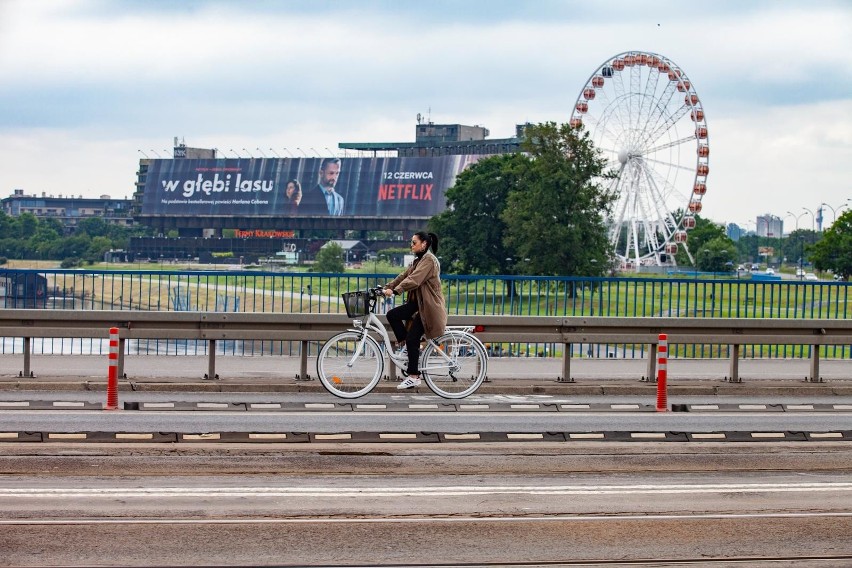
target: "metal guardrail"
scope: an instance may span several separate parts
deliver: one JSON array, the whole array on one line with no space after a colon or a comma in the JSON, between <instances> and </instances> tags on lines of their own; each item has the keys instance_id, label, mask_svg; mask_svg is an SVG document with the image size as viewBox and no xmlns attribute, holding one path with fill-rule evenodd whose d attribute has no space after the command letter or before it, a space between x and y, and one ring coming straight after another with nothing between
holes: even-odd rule
<instances>
[{"instance_id":1,"label":"metal guardrail","mask_svg":"<svg viewBox=\"0 0 852 568\"><path fill-rule=\"evenodd\" d=\"M810 381L819 382L820 346L852 346L852 321L824 319L807 320L742 318L738 319L718 318L693 319L671 318L547 317L508 316L451 316L448 324L479 326L477 336L484 342L514 342L564 345L561 381L570 382L571 345L575 343L638 344L649 347L647 380L654 383L656 374L656 348L659 334L667 333L669 345L688 344L713 344L730 346L730 381L739 382L739 362L741 346L755 344L780 345L802 345L810 347ZM215 378L216 341L225 340L296 341L301 343L299 379L307 379L308 342L323 342L334 334L351 326L351 320L342 314L285 314L194 312L87 311L66 310L0 310L0 336L24 338L24 376L30 376L30 341L34 338L107 338L111 327L119 328L119 376L123 376L125 342L129 339L201 340L209 342L207 378Z\"/></svg>"}]
</instances>

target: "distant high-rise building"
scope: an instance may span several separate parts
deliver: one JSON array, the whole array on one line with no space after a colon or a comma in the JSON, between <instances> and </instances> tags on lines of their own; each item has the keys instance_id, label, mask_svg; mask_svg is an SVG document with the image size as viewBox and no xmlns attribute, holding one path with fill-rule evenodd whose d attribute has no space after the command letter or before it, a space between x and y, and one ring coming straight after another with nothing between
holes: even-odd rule
<instances>
[{"instance_id":1,"label":"distant high-rise building","mask_svg":"<svg viewBox=\"0 0 852 568\"><path fill-rule=\"evenodd\" d=\"M756 217L756 234L761 237L781 238L783 235L783 221L780 217L766 213L768 214Z\"/></svg>"},{"instance_id":2,"label":"distant high-rise building","mask_svg":"<svg viewBox=\"0 0 852 568\"><path fill-rule=\"evenodd\" d=\"M726 228L726 233L728 237L733 241L737 241L746 234L746 230L738 225L734 223L729 223Z\"/></svg>"}]
</instances>

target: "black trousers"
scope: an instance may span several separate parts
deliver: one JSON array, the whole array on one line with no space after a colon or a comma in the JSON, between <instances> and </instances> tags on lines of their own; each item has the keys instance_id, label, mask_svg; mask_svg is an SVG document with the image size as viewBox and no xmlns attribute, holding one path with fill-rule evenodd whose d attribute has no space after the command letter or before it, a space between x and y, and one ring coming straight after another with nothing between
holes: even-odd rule
<instances>
[{"instance_id":1,"label":"black trousers","mask_svg":"<svg viewBox=\"0 0 852 568\"><path fill-rule=\"evenodd\" d=\"M424 332L424 328L419 313L417 313L418 307L417 302L412 301L392 309L387 312L386 316L396 338L398 342L405 341L407 349L408 358L407 375L419 374L419 370L418 365L419 361L420 341ZM411 321L411 325L410 329L406 330L405 321Z\"/></svg>"}]
</instances>

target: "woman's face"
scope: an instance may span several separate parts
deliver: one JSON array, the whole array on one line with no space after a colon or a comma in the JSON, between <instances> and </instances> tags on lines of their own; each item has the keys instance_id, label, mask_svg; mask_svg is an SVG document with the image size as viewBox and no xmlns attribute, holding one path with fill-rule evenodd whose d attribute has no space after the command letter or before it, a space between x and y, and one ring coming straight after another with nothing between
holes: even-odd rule
<instances>
[{"instance_id":1,"label":"woman's face","mask_svg":"<svg viewBox=\"0 0 852 568\"><path fill-rule=\"evenodd\" d=\"M421 241L417 236L413 236L411 240L410 247L413 253L417 253L425 251L425 241Z\"/></svg>"},{"instance_id":2,"label":"woman's face","mask_svg":"<svg viewBox=\"0 0 852 568\"><path fill-rule=\"evenodd\" d=\"M286 189L286 197L291 198L293 194L295 191L295 185L291 182L287 184Z\"/></svg>"}]
</instances>

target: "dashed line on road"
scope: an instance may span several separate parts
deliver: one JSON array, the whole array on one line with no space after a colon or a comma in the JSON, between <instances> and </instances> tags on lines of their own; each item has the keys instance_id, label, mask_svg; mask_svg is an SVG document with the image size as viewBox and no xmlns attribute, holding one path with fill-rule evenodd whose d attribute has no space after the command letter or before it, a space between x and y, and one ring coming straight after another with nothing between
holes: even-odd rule
<instances>
[{"instance_id":1,"label":"dashed line on road","mask_svg":"<svg viewBox=\"0 0 852 568\"><path fill-rule=\"evenodd\" d=\"M123 409L129 411L186 411L289 412L437 412L570 412L656 412L655 404L629 403L542 403L510 402L488 403L455 402L417 403L392 402L388 403L332 402L190 402L169 401L165 402L124 402ZM702 404L671 404L670 409L675 412L838 412L852 412L852 404L810 403L770 404L737 404L706 403ZM0 411L31 410L103 410L104 404L84 401L0 401Z\"/></svg>"},{"instance_id":2,"label":"dashed line on road","mask_svg":"<svg viewBox=\"0 0 852 568\"><path fill-rule=\"evenodd\" d=\"M852 430L831 431L756 431L681 432L661 431L546 432L317 432L78 432L0 432L0 443L76 443L238 443L259 444L270 443L432 443L507 442L567 442L590 441L619 442L782 442L852 441Z\"/></svg>"}]
</instances>

